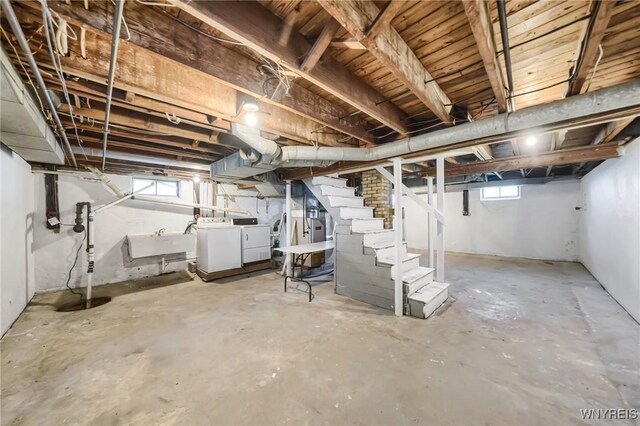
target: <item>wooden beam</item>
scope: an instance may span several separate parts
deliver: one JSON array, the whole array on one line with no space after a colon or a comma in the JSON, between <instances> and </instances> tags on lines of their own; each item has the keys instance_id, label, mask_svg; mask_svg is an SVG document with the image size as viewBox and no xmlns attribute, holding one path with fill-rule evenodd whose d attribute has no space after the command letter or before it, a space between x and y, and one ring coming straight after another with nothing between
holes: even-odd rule
<instances>
[{"instance_id":1,"label":"wooden beam","mask_svg":"<svg viewBox=\"0 0 640 426\"><path fill-rule=\"evenodd\" d=\"M331 19L325 26L311 49L308 53L301 65L300 68L303 72L308 72L313 69L329 45L331 41L341 27L339 23L333 19Z\"/></svg>"},{"instance_id":2,"label":"wooden beam","mask_svg":"<svg viewBox=\"0 0 640 426\"><path fill-rule=\"evenodd\" d=\"M288 13L283 22L283 25L281 31L279 40L279 44L286 47L287 45L296 20L300 12L300 8L297 3L294 8Z\"/></svg>"},{"instance_id":3,"label":"wooden beam","mask_svg":"<svg viewBox=\"0 0 640 426\"><path fill-rule=\"evenodd\" d=\"M498 105L499 112L503 112L507 111L507 101L505 79L499 62L497 56L497 50L491 17L488 8L487 0L463 0L463 5L474 36L479 53L483 61L484 67Z\"/></svg>"},{"instance_id":4,"label":"wooden beam","mask_svg":"<svg viewBox=\"0 0 640 426\"><path fill-rule=\"evenodd\" d=\"M131 38L120 45L129 48L136 46L170 59L183 65L194 71L205 73L227 86L256 97L294 113L370 144L376 142L361 121L348 116L344 109L306 89L296 84L292 85L288 95L276 100L265 96L263 85L265 78L255 69L259 64L235 49L228 48L213 40L180 24L170 17L147 6L142 6L132 2L127 2L125 13ZM75 2L50 2L49 7L70 23L83 27L92 32L111 37L112 19L109 1L90 2L91 7L87 10L81 7ZM38 11L34 16L39 16L40 5L38 1L28 0L15 6L25 6ZM22 8L16 7L18 14ZM207 96L204 91L200 97ZM185 74L185 81L190 81Z\"/></svg>"},{"instance_id":5,"label":"wooden beam","mask_svg":"<svg viewBox=\"0 0 640 426\"><path fill-rule=\"evenodd\" d=\"M242 117L236 114L236 97L240 95L245 96L226 86L210 76L129 43L122 43L119 48L119 59L116 73L115 88L165 103L172 104L184 109L196 111L210 117L220 117L232 121L241 121ZM305 144L317 143L329 146L354 146L338 142L344 136L331 132L312 133L319 127L314 121L264 102L258 102L260 109L258 128L265 130ZM70 40L71 56L61 58L63 69L66 73L97 83L104 84L108 67L110 47L110 42L107 37L94 33L87 33L85 39L89 58L85 60L81 56L74 54L74 42ZM43 70L51 69L48 56L44 50L36 54L36 59Z\"/></svg>"},{"instance_id":6,"label":"wooden beam","mask_svg":"<svg viewBox=\"0 0 640 426\"><path fill-rule=\"evenodd\" d=\"M623 131L636 117L631 117L611 122L603 126L598 133L590 143L590 145L594 145L603 144L613 141L619 133Z\"/></svg>"},{"instance_id":7,"label":"wooden beam","mask_svg":"<svg viewBox=\"0 0 640 426\"><path fill-rule=\"evenodd\" d=\"M357 50L366 50L366 48L357 40L353 38L338 38L340 39L335 39L331 42L330 46L337 48L343 48Z\"/></svg>"},{"instance_id":8,"label":"wooden beam","mask_svg":"<svg viewBox=\"0 0 640 426\"><path fill-rule=\"evenodd\" d=\"M584 92L588 86L588 82L593 75L600 53L600 45L605 35L606 30L616 4L616 1L604 0L594 0L592 8L592 15L588 29L582 42L582 54L578 57L578 61L574 73L574 78L570 81L567 93L567 96L577 95Z\"/></svg>"},{"instance_id":9,"label":"wooden beam","mask_svg":"<svg viewBox=\"0 0 640 426\"><path fill-rule=\"evenodd\" d=\"M109 140L109 149L114 148L125 148L129 150L141 151L175 156L176 157L180 156L184 158L189 158L209 161L212 162L222 157L214 154L207 155L200 152L191 152L179 149L173 149L155 145L142 144L114 139L110 137ZM84 135L80 138L84 144L95 145L101 148L102 144L102 140L100 137L87 136ZM67 132L71 138L73 132L67 131ZM117 149L112 151L118 151Z\"/></svg>"},{"instance_id":10,"label":"wooden beam","mask_svg":"<svg viewBox=\"0 0 640 426\"><path fill-rule=\"evenodd\" d=\"M375 21L379 14L379 10L373 1L341 0L319 0L318 2L346 29L367 48L369 52L391 71L394 76L398 79L425 105L441 120L447 124L452 124L452 119L449 114L452 107L450 100L410 48L395 29L389 26L380 28L376 38L369 38L367 34L368 30Z\"/></svg>"},{"instance_id":11,"label":"wooden beam","mask_svg":"<svg viewBox=\"0 0 640 426\"><path fill-rule=\"evenodd\" d=\"M366 37L371 40L375 38L385 29L391 25L391 22L403 6L403 2L399 0L390 0L379 13L375 19L371 24L367 30Z\"/></svg>"},{"instance_id":12,"label":"wooden beam","mask_svg":"<svg viewBox=\"0 0 640 426\"><path fill-rule=\"evenodd\" d=\"M112 109L110 122L116 125L128 127L142 130L159 135L175 136L187 139L202 141L212 143L218 143L217 136L217 132L200 129L189 126L184 126L172 124L165 120L163 122L144 115L121 108L116 107ZM104 104L97 103L91 108L73 108L73 115L78 118L94 120L101 126L104 119ZM69 105L62 105L58 110L67 113L69 113Z\"/></svg>"},{"instance_id":13,"label":"wooden beam","mask_svg":"<svg viewBox=\"0 0 640 426\"><path fill-rule=\"evenodd\" d=\"M307 73L300 70L299 59L311 49L311 44L299 33L293 32L286 47L281 46L278 42L283 21L257 2L227 1L207 2L209 1L169 0L170 3L229 36L269 59L283 65L324 90L339 98L401 134L405 134L408 130L405 122L406 114L389 102L378 92L353 74L331 57L327 57Z\"/></svg>"},{"instance_id":14,"label":"wooden beam","mask_svg":"<svg viewBox=\"0 0 640 426\"><path fill-rule=\"evenodd\" d=\"M515 170L527 168L544 167L551 165L562 165L573 164L591 161L595 161L618 157L619 155L617 144L608 144L604 145L580 147L532 155L512 157L455 165L453 165L445 169L445 176L461 176ZM427 169L423 174L425 176L435 176L435 168Z\"/></svg>"}]
</instances>

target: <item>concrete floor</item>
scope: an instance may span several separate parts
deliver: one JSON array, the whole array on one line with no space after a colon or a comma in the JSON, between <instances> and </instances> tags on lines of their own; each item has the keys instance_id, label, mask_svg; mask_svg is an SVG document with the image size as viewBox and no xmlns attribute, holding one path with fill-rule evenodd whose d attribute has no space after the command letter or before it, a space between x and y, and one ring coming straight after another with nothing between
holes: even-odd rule
<instances>
[{"instance_id":1,"label":"concrete floor","mask_svg":"<svg viewBox=\"0 0 640 426\"><path fill-rule=\"evenodd\" d=\"M639 361L640 327L602 289L580 264L449 254L447 262L451 298L428 320L393 317L390 313L335 295L331 283L315 287L316 299L309 304L302 292L282 293L282 278L272 273L208 283L186 280L179 274L98 288L97 293L117 295L110 303L87 312L57 313L52 306L74 299L62 293L39 294L2 340L2 425L66 423L131 424L561 424L581 423L580 408L640 408Z\"/></svg>"}]
</instances>

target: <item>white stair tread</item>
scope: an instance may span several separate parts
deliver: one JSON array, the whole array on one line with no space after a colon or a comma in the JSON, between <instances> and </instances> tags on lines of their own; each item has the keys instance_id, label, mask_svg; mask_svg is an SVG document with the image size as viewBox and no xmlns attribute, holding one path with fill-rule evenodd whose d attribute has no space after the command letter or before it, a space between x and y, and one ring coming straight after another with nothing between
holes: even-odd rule
<instances>
[{"instance_id":1,"label":"white stair tread","mask_svg":"<svg viewBox=\"0 0 640 426\"><path fill-rule=\"evenodd\" d=\"M438 296L444 291L448 289L449 285L448 283L439 282L433 281L415 292L408 297L412 300L422 302L426 304L428 303Z\"/></svg>"},{"instance_id":2,"label":"white stair tread","mask_svg":"<svg viewBox=\"0 0 640 426\"><path fill-rule=\"evenodd\" d=\"M379 264L380 263L388 265L395 265L396 261L395 256L384 256L386 257L381 257L377 259ZM403 261L408 261L417 258L421 257L420 256L419 254L410 253L406 253L404 257Z\"/></svg>"},{"instance_id":3,"label":"white stair tread","mask_svg":"<svg viewBox=\"0 0 640 426\"><path fill-rule=\"evenodd\" d=\"M329 176L321 176L319 177L312 177L311 181L313 185L321 186L324 185L328 186L343 187L341 188L347 187L346 185L347 179L343 178L337 178Z\"/></svg>"},{"instance_id":4,"label":"white stair tread","mask_svg":"<svg viewBox=\"0 0 640 426\"><path fill-rule=\"evenodd\" d=\"M403 282L408 284L412 283L433 272L435 268L423 267L419 266L403 273Z\"/></svg>"},{"instance_id":5,"label":"white stair tread","mask_svg":"<svg viewBox=\"0 0 640 426\"><path fill-rule=\"evenodd\" d=\"M380 249L387 248L395 246L395 242L393 241L389 242L381 241L382 242L377 242L370 244L365 247L375 249ZM407 242L403 240L403 244L405 244L405 246Z\"/></svg>"},{"instance_id":6,"label":"white stair tread","mask_svg":"<svg viewBox=\"0 0 640 426\"><path fill-rule=\"evenodd\" d=\"M391 233L395 231L388 229L381 229L379 230L358 231L356 233L355 231L352 233L363 234L382 234ZM374 219L368 218L370 219L364 218L357 218L351 220L374 220L375 218Z\"/></svg>"}]
</instances>

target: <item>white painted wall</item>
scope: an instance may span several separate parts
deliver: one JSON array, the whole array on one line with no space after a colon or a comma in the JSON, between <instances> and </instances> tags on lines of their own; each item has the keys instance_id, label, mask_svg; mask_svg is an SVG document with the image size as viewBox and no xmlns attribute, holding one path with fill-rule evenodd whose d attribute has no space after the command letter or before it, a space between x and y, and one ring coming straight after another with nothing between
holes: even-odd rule
<instances>
[{"instance_id":1,"label":"white painted wall","mask_svg":"<svg viewBox=\"0 0 640 426\"><path fill-rule=\"evenodd\" d=\"M34 182L30 167L24 160L0 143L0 307L1 311L0 318L1 335L5 333L20 314L34 294L35 290L33 244L34 210Z\"/></svg>"},{"instance_id":2,"label":"white painted wall","mask_svg":"<svg viewBox=\"0 0 640 426\"><path fill-rule=\"evenodd\" d=\"M582 180L582 209L580 215L580 255L582 263L603 286L636 320L640 323L640 138L627 145L624 156L606 161L587 174Z\"/></svg>"},{"instance_id":3,"label":"white painted wall","mask_svg":"<svg viewBox=\"0 0 640 426\"><path fill-rule=\"evenodd\" d=\"M96 285L160 274L160 258L154 257L133 260L129 258L125 235L153 233L164 227L167 233L183 232L192 217L192 210L134 200L128 200L123 203L99 213L95 218L95 253L94 284ZM70 226L63 226L58 234L46 228L44 175L35 175L36 187L36 214L34 238L37 292L64 288L68 272L79 246L83 245L70 281L71 287L86 286L86 244L82 243L83 233L76 234ZM85 182L69 176L59 176L58 184L60 219L63 224L74 224L76 202L90 201L93 209L118 198L99 183ZM112 181L122 189L129 192L131 186L131 176L108 175ZM191 202L193 198L193 187L190 181L181 181L181 201ZM186 268L186 261L169 263L168 271Z\"/></svg>"},{"instance_id":4,"label":"white painted wall","mask_svg":"<svg viewBox=\"0 0 640 426\"><path fill-rule=\"evenodd\" d=\"M462 216L462 192L449 192L445 194L445 247L447 251L539 259L577 261L579 257L578 232L578 212L574 209L579 206L580 192L580 184L577 180L525 186L521 186L521 198L517 200L503 200L481 201L480 190L469 190L469 216ZM406 195L403 200L405 207L405 238L411 248L426 249L428 237L424 211ZM427 195L420 195L425 201Z\"/></svg>"},{"instance_id":5,"label":"white painted wall","mask_svg":"<svg viewBox=\"0 0 640 426\"><path fill-rule=\"evenodd\" d=\"M96 285L156 275L160 273L160 257L130 259L125 235L153 233L164 227L166 233L183 232L192 217L192 210L134 200L128 200L98 214L95 219L95 253L94 284ZM36 199L35 250L37 292L64 288L68 272L84 234L77 234L68 226L64 226L59 234L47 229L45 222L45 192L43 175L36 175ZM94 208L117 198L101 184L81 181L73 177L59 176L59 203L62 224L74 224L76 202L90 201ZM236 191L232 184L230 192L241 196L235 196L227 203L230 208L240 208L259 218L262 223L271 223L280 217L283 201L270 198L268 213L265 200L258 200L256 205L255 191ZM86 286L86 254L84 245L80 252L77 264L72 274L70 283L72 287ZM193 202L193 182L181 181L181 201ZM131 186L131 176L109 175L110 179L123 190L129 191ZM186 269L186 263L183 256L175 255L166 271ZM218 199L218 206L225 206L221 195ZM190 253L187 257L195 257L195 253Z\"/></svg>"}]
</instances>

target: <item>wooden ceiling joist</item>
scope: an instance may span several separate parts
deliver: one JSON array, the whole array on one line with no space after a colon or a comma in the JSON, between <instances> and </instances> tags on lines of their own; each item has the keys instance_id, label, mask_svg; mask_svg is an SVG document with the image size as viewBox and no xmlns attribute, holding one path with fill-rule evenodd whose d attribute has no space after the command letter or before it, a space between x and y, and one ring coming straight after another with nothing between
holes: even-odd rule
<instances>
[{"instance_id":1,"label":"wooden ceiling joist","mask_svg":"<svg viewBox=\"0 0 640 426\"><path fill-rule=\"evenodd\" d=\"M172 104L184 109L196 111L208 116L215 116L234 121L242 121L244 117L236 115L238 93L210 76L133 45L122 42L119 49L119 62L116 74L115 87L120 90L137 94L160 103ZM328 146L353 146L339 142L340 136L332 132L313 132L321 126L304 117L263 102L257 102L260 106L259 128L305 144L317 143ZM61 57L62 68L68 74L97 83L103 84L107 74L110 46L109 39L100 35L87 33L86 40L88 60L73 54L68 57ZM39 52L36 57L42 69L47 69L47 55L43 52ZM149 73L149 69L158 71ZM71 47L75 43L70 40Z\"/></svg>"},{"instance_id":2,"label":"wooden ceiling joist","mask_svg":"<svg viewBox=\"0 0 640 426\"><path fill-rule=\"evenodd\" d=\"M408 131L405 121L406 114L384 98L381 94L361 80L331 57L327 57L308 72L301 71L299 59L308 53L313 45L300 34L293 30L287 45L283 46L278 43L283 22L280 18L256 2L219 1L215 2L182 0L169 0L169 2L214 28L224 33L267 58L288 68L309 81L403 135Z\"/></svg>"},{"instance_id":3,"label":"wooden ceiling joist","mask_svg":"<svg viewBox=\"0 0 640 426\"><path fill-rule=\"evenodd\" d=\"M377 35L373 38L368 37L368 31L375 22L380 13L378 8L373 1L340 0L318 0L322 7L348 31L366 47L370 53L382 63L426 106L442 121L447 124L452 124L450 113L452 106L452 102L425 68L416 55L393 27L389 25L378 25ZM394 7L393 3L387 7Z\"/></svg>"},{"instance_id":4,"label":"wooden ceiling joist","mask_svg":"<svg viewBox=\"0 0 640 426\"><path fill-rule=\"evenodd\" d=\"M339 23L332 18L323 29L313 46L306 56L300 67L303 72L308 72L313 69L331 42L331 41L341 27Z\"/></svg>"},{"instance_id":5,"label":"wooden ceiling joist","mask_svg":"<svg viewBox=\"0 0 640 426\"><path fill-rule=\"evenodd\" d=\"M620 155L617 144L606 144L608 145L589 146L566 149L562 150L531 155L527 155L469 163L448 166L445 170L445 176L460 176L481 174L493 172L499 172L530 168L573 164L585 162L603 160L617 157ZM435 176L435 169L431 169L424 172L424 176Z\"/></svg>"},{"instance_id":6,"label":"wooden ceiling joist","mask_svg":"<svg viewBox=\"0 0 640 426\"><path fill-rule=\"evenodd\" d=\"M478 50L483 62L486 73L494 93L498 107L499 112L503 112L507 111L507 101L505 79L499 62L497 56L497 50L491 18L486 0L466 0L462 2L475 39Z\"/></svg>"},{"instance_id":7,"label":"wooden ceiling joist","mask_svg":"<svg viewBox=\"0 0 640 426\"><path fill-rule=\"evenodd\" d=\"M390 0L379 13L367 30L366 35L367 39L373 39L377 37L381 32L391 24L391 22L403 6L403 2L399 0Z\"/></svg>"},{"instance_id":8,"label":"wooden ceiling joist","mask_svg":"<svg viewBox=\"0 0 640 426\"><path fill-rule=\"evenodd\" d=\"M587 88L589 79L592 77L600 55L600 45L604 37L609 22L612 16L616 3L615 1L605 0L594 0L593 5L591 22L583 41L582 53L578 60L577 67L574 71L574 76L569 85L567 96L577 95L581 93Z\"/></svg>"},{"instance_id":9,"label":"wooden ceiling joist","mask_svg":"<svg viewBox=\"0 0 640 426\"><path fill-rule=\"evenodd\" d=\"M157 54L177 62L191 70L207 74L227 86L251 95L289 111L356 138L367 143L373 143L374 139L361 122L351 117L341 108L297 84L292 85L288 95L278 99L271 99L263 92L264 77L260 75L256 68L259 64L235 50L226 47L207 37L179 24L169 16L155 11L147 6L134 5L124 9L130 35L130 40L124 40L120 46L136 52L142 52L135 46ZM91 2L88 11L77 2L53 2L48 6L68 22L109 37L112 26L112 13L108 10L110 2ZM29 0L22 4L39 10L39 2ZM185 81L194 81L190 79L185 77Z\"/></svg>"}]
</instances>

